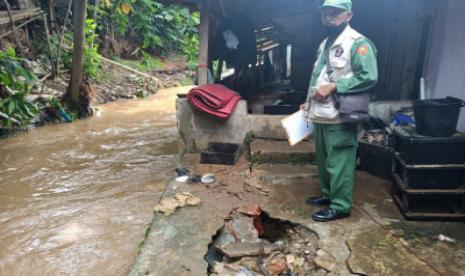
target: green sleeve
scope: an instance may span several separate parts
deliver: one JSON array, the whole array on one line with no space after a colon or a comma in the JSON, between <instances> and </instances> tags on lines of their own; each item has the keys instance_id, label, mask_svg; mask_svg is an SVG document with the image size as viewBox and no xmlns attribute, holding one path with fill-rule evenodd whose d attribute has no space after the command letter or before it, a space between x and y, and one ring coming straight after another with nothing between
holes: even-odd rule
<instances>
[{"instance_id":1,"label":"green sleeve","mask_svg":"<svg viewBox=\"0 0 465 276\"><path fill-rule=\"evenodd\" d=\"M372 42L366 38L359 38L354 44L351 50L352 60L352 68L355 76L344 79L340 79L336 81L337 93L352 93L363 92L375 86L378 80L377 51Z\"/></svg>"}]
</instances>

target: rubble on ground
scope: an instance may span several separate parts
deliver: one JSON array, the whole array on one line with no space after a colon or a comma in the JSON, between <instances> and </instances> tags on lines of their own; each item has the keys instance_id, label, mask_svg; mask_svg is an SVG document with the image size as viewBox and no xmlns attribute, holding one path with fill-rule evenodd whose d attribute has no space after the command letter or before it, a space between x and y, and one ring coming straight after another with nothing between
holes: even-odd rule
<instances>
[{"instance_id":1,"label":"rubble on ground","mask_svg":"<svg viewBox=\"0 0 465 276\"><path fill-rule=\"evenodd\" d=\"M274 219L261 212L257 204L234 209L227 218L224 225L214 238L205 257L209 265L209 275L268 275L272 276L279 275L324 275L329 271L334 269L331 257L323 254L317 255L317 235L305 227ZM319 258L317 263L314 258Z\"/></svg>"},{"instance_id":2,"label":"rubble on ground","mask_svg":"<svg viewBox=\"0 0 465 276\"><path fill-rule=\"evenodd\" d=\"M178 208L180 208L186 206L194 206L200 204L201 202L200 198L197 197L188 192L183 192L185 193L178 193L173 196L175 197L166 197L161 200L154 208L154 211L168 215L172 214Z\"/></svg>"}]
</instances>

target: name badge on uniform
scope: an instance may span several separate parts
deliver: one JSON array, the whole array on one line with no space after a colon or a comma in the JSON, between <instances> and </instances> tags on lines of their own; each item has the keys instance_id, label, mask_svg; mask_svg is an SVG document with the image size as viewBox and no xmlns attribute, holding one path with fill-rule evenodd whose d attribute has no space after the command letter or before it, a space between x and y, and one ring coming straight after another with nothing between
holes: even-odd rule
<instances>
[{"instance_id":1,"label":"name badge on uniform","mask_svg":"<svg viewBox=\"0 0 465 276\"><path fill-rule=\"evenodd\" d=\"M335 52L335 57L342 57L343 53L344 53L344 49L342 47L338 47Z\"/></svg>"}]
</instances>

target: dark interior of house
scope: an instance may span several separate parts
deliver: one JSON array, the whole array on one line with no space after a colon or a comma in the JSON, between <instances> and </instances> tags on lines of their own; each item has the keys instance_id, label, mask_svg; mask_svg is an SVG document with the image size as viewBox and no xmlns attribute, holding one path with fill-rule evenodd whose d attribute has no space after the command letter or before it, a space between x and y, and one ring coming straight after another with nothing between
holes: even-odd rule
<instances>
[{"instance_id":1,"label":"dark interior of house","mask_svg":"<svg viewBox=\"0 0 465 276\"><path fill-rule=\"evenodd\" d=\"M210 34L210 68L214 81L225 85L239 92L248 102L249 114L290 114L296 111L306 98L308 85L318 47L325 36L317 8L322 2L318 0L236 0L214 2L210 8L213 13ZM430 36L437 0L415 0L411 1L393 0L354 0L352 27L373 41L378 51L379 82L372 90L372 100L377 101L418 99L421 79L423 75L423 67L429 46Z\"/></svg>"}]
</instances>

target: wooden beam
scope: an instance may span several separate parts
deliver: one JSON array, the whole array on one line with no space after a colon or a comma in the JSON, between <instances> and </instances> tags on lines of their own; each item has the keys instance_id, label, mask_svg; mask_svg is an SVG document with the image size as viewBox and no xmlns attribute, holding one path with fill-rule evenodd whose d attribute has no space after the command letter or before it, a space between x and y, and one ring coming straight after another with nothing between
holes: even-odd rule
<instances>
[{"instance_id":1,"label":"wooden beam","mask_svg":"<svg viewBox=\"0 0 465 276\"><path fill-rule=\"evenodd\" d=\"M207 84L208 76L208 67L209 45L209 27L210 23L209 14L209 10L206 1L203 1L203 4L201 12L200 21L199 31L200 37L200 49L199 56L198 79L198 85Z\"/></svg>"},{"instance_id":2,"label":"wooden beam","mask_svg":"<svg viewBox=\"0 0 465 276\"><path fill-rule=\"evenodd\" d=\"M16 32L16 26L15 21L12 15L10 8L10 6L7 0L3 0L4 3L7 9L7 11L11 26L13 35L19 51L21 57L24 57L24 54L22 50L21 44Z\"/></svg>"},{"instance_id":3,"label":"wooden beam","mask_svg":"<svg viewBox=\"0 0 465 276\"><path fill-rule=\"evenodd\" d=\"M50 61L51 71L51 75L54 79L56 77L56 73L54 63L52 54L52 50L50 36L49 30L48 27L47 16L44 12L43 17L44 31L47 43L49 59Z\"/></svg>"},{"instance_id":4,"label":"wooden beam","mask_svg":"<svg viewBox=\"0 0 465 276\"><path fill-rule=\"evenodd\" d=\"M33 9L19 10L11 10L11 14L15 22L18 22L25 19L36 16L41 14L42 12L40 8L31 8ZM10 24L10 20L8 16L8 11L0 11L0 25Z\"/></svg>"},{"instance_id":5,"label":"wooden beam","mask_svg":"<svg viewBox=\"0 0 465 276\"><path fill-rule=\"evenodd\" d=\"M38 16L34 17L24 22L17 26L16 25L16 29L22 28L23 27L33 21L37 20L41 18L41 16ZM0 37L1 38L2 38L9 35L14 31L11 30L1 34Z\"/></svg>"}]
</instances>

